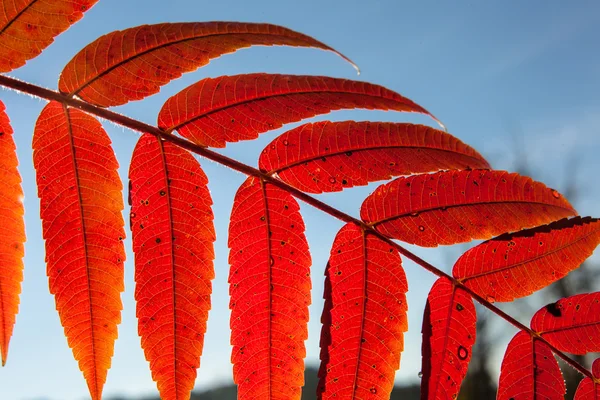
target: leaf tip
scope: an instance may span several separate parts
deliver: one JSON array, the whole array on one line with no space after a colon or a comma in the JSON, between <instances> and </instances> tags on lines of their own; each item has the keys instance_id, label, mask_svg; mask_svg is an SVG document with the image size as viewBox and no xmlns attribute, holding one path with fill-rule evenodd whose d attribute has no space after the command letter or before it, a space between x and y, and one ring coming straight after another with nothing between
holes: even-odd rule
<instances>
[{"instance_id":1,"label":"leaf tip","mask_svg":"<svg viewBox=\"0 0 600 400\"><path fill-rule=\"evenodd\" d=\"M343 54L340 52L326 45L324 45L326 49L332 51L344 60L348 62L356 71L357 75L360 75L361 73L360 69L357 64L348 57Z\"/></svg>"},{"instance_id":2,"label":"leaf tip","mask_svg":"<svg viewBox=\"0 0 600 400\"><path fill-rule=\"evenodd\" d=\"M438 119L435 116L431 115L445 133L448 133L448 130L444 123L443 123Z\"/></svg>"}]
</instances>

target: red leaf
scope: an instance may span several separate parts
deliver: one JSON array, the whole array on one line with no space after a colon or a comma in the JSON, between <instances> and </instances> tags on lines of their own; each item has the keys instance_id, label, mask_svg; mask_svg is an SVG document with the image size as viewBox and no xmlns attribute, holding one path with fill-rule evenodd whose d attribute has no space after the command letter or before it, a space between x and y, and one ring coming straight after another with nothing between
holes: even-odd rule
<instances>
[{"instance_id":1,"label":"red leaf","mask_svg":"<svg viewBox=\"0 0 600 400\"><path fill-rule=\"evenodd\" d=\"M349 223L340 230L335 239L326 273L325 305L322 321L320 382L317 390L320 399L383 399L388 400L394 384L394 375L400 364L400 354L403 349L403 333L408 329L406 293L408 288L406 279L397 250L377 237L365 233L359 226Z\"/></svg>"},{"instance_id":2,"label":"red leaf","mask_svg":"<svg viewBox=\"0 0 600 400\"><path fill-rule=\"evenodd\" d=\"M591 378L587 377L582 380L579 385L574 396L574 400L596 400L600 399L600 358L595 360L592 366L592 374L596 380L592 380Z\"/></svg>"},{"instance_id":3,"label":"red leaf","mask_svg":"<svg viewBox=\"0 0 600 400\"><path fill-rule=\"evenodd\" d=\"M558 192L528 178L502 171L475 170L471 171L450 171L399 178L387 184L379 186L363 203L361 210L361 218L387 236L424 247L433 247L465 242L475 239L486 239L510 231L514 231L546 223L576 214L574 209Z\"/></svg>"},{"instance_id":4,"label":"red leaf","mask_svg":"<svg viewBox=\"0 0 600 400\"><path fill-rule=\"evenodd\" d=\"M471 249L461 256L454 266L453 275L480 296L498 301L512 301L517 298L526 296L560 279L581 265L583 261L591 255L600 242L600 221L596 219L577 217L569 220L565 219L550 224L511 234L506 234L483 243Z\"/></svg>"},{"instance_id":5,"label":"red leaf","mask_svg":"<svg viewBox=\"0 0 600 400\"><path fill-rule=\"evenodd\" d=\"M17 169L18 163L15 144L13 138L13 130L3 104L0 100L0 182L2 182L2 191L0 191L0 324L0 353L3 367L7 360L9 344L12 335L19 304L19 296L23 279L23 263L25 235L24 219L23 194L20 175Z\"/></svg>"},{"instance_id":6,"label":"red leaf","mask_svg":"<svg viewBox=\"0 0 600 400\"><path fill-rule=\"evenodd\" d=\"M261 133L278 128L287 123L298 121L334 110L358 108L418 112L430 115L428 111L398 94L380 86L366 83L326 77L267 74L249 74L204 79L188 87L167 100L160 112L158 118L159 127L167 131L177 130L183 136L200 145L216 147L225 147L226 143L255 139Z\"/></svg>"},{"instance_id":7,"label":"red leaf","mask_svg":"<svg viewBox=\"0 0 600 400\"><path fill-rule=\"evenodd\" d=\"M439 278L433 286L429 294L425 310L423 322L423 341L422 345L423 361L421 389L421 399L456 399L463 380L466 375L476 337L476 313L472 298L463 290L454 286L448 278Z\"/></svg>"},{"instance_id":8,"label":"red leaf","mask_svg":"<svg viewBox=\"0 0 600 400\"><path fill-rule=\"evenodd\" d=\"M195 158L188 152L168 142L164 142L146 133L139 140L132 157L129 176L131 182L130 197L131 205L130 224L132 228L136 270L135 274L138 328L146 358L150 363L153 378L157 383L162 399L188 399L196 378L196 370L199 366L210 305L211 281L214 277L213 261L214 257L213 243L215 239L213 223L212 202L207 186L208 180Z\"/></svg>"},{"instance_id":9,"label":"red leaf","mask_svg":"<svg viewBox=\"0 0 600 400\"><path fill-rule=\"evenodd\" d=\"M561 299L555 303L548 304L534 315L531 321L531 329L537 332L552 345L561 351L583 355L589 352L596 352L600 351L600 309L600 292L581 294Z\"/></svg>"},{"instance_id":10,"label":"red leaf","mask_svg":"<svg viewBox=\"0 0 600 400\"><path fill-rule=\"evenodd\" d=\"M566 392L564 380L558 364L549 347L544 343L531 337L529 333L521 331L515 335L509 344L502 363L497 400L535 400L542 399L546 400L563 399Z\"/></svg>"},{"instance_id":11,"label":"red leaf","mask_svg":"<svg viewBox=\"0 0 600 400\"><path fill-rule=\"evenodd\" d=\"M122 185L117 172L118 164L110 145L110 140L96 119L76 109L69 109L56 102L51 102L43 110L36 124L33 140L33 160L36 171L46 255L50 292L55 295L56 306L70 347L87 381L92 399L99 400L110 364L122 306L119 293L124 290L123 264L125 255L122 241L124 237Z\"/></svg>"},{"instance_id":12,"label":"red leaf","mask_svg":"<svg viewBox=\"0 0 600 400\"><path fill-rule=\"evenodd\" d=\"M229 278L231 299L232 359L234 366L234 380L238 385L238 400L279 399L284 400L301 399L301 387L304 383L304 363L305 351L304 342L307 337L308 307L310 303L310 270L311 260L304 231L305 227L296 201L289 193L251 176L242 184L235 197L229 231L230 261L231 267Z\"/></svg>"},{"instance_id":13,"label":"red leaf","mask_svg":"<svg viewBox=\"0 0 600 400\"><path fill-rule=\"evenodd\" d=\"M138 100L157 93L161 87L184 73L193 71L209 63L211 59L254 45L281 45L318 48L331 51L348 61L356 68L352 61L330 47L308 36L279 26L266 24L227 22L204 22L202 23L167 23L152 25L144 25L106 34L85 47L69 62L62 72L59 84L59 90L64 93L77 96L93 104L106 107L124 104L131 100Z\"/></svg>"},{"instance_id":14,"label":"red leaf","mask_svg":"<svg viewBox=\"0 0 600 400\"><path fill-rule=\"evenodd\" d=\"M29 60L37 56L48 46L52 43L54 38L66 30L84 16L82 14L93 6L98 0L63 0L43 1L3 0L0 12L0 72L8 72L24 65Z\"/></svg>"},{"instance_id":15,"label":"red leaf","mask_svg":"<svg viewBox=\"0 0 600 400\"><path fill-rule=\"evenodd\" d=\"M435 171L443 169L489 168L489 164L473 149L447 133L426 126L409 124L360 122L349 121L343 122L332 122L325 121L300 126L281 135L262 151L259 161L260 170L275 175L287 183L305 192L316 193L338 191L350 187L367 184L374 181L388 179L394 176Z\"/></svg>"}]
</instances>

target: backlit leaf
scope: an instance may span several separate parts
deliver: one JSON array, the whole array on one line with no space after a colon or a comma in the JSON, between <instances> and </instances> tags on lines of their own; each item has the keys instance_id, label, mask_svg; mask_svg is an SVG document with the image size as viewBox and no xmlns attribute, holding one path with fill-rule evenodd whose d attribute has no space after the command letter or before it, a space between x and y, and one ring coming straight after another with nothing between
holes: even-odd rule
<instances>
[{"instance_id":1,"label":"backlit leaf","mask_svg":"<svg viewBox=\"0 0 600 400\"><path fill-rule=\"evenodd\" d=\"M25 235L23 197L23 191L21 185L21 177L17 169L18 162L15 143L13 139L13 130L3 104L0 100L0 182L2 182L2 189L0 193L0 326L0 353L3 366L7 362L9 343L12 335L19 304L19 296L23 279L23 263Z\"/></svg>"},{"instance_id":2,"label":"backlit leaf","mask_svg":"<svg viewBox=\"0 0 600 400\"><path fill-rule=\"evenodd\" d=\"M596 359L592 366L592 373L595 379L595 381L588 377L585 377L580 383L575 393L574 400L596 400L600 399L600 359Z\"/></svg>"},{"instance_id":3,"label":"backlit leaf","mask_svg":"<svg viewBox=\"0 0 600 400\"><path fill-rule=\"evenodd\" d=\"M569 220L564 219L551 224L500 236L474 247L461 256L454 266L453 275L469 288L484 298L492 298L496 301L510 301L530 294L560 279L581 265L583 261L591 255L600 242L600 221L596 219L577 217Z\"/></svg>"},{"instance_id":4,"label":"backlit leaf","mask_svg":"<svg viewBox=\"0 0 600 400\"><path fill-rule=\"evenodd\" d=\"M487 239L500 234L547 223L576 214L575 210L558 192L528 178L514 173L509 173L502 171L474 170L472 171L450 171L399 178L387 184L379 186L363 203L361 210L361 218L384 235L420 246L431 247L465 242L475 239Z\"/></svg>"},{"instance_id":5,"label":"backlit leaf","mask_svg":"<svg viewBox=\"0 0 600 400\"><path fill-rule=\"evenodd\" d=\"M316 193L338 191L355 186L364 185L374 181L388 179L394 176L435 171L443 169L489 168L489 164L473 149L447 133L425 126L412 124L346 121L342 122L324 122L306 124L282 134L264 149L259 160L259 166L262 171L276 175L283 181L305 192Z\"/></svg>"},{"instance_id":6,"label":"backlit leaf","mask_svg":"<svg viewBox=\"0 0 600 400\"><path fill-rule=\"evenodd\" d=\"M408 329L406 293L408 288L399 253L396 249L375 236L369 234L350 222L340 230L335 238L326 272L325 306L322 318L320 383L317 390L320 399L343 399L347 400L370 399L388 400L394 384L394 375L400 364L400 354L403 349L403 333Z\"/></svg>"},{"instance_id":7,"label":"backlit leaf","mask_svg":"<svg viewBox=\"0 0 600 400\"><path fill-rule=\"evenodd\" d=\"M0 72L8 72L24 65L29 60L37 56L48 46L52 43L54 38L66 30L73 24L83 17L83 13L92 7L99 0L54 0L50 1L36 0L3 0L0 9Z\"/></svg>"},{"instance_id":8,"label":"backlit leaf","mask_svg":"<svg viewBox=\"0 0 600 400\"><path fill-rule=\"evenodd\" d=\"M242 184L235 197L229 230L230 264L231 326L232 362L234 366L234 380L238 386L238 400L270 399L288 400L301 398L301 388L304 383L304 358L306 354L304 342L307 337L308 307L310 303L310 270L311 260L304 231L305 227L296 201L289 193L251 176Z\"/></svg>"},{"instance_id":9,"label":"backlit leaf","mask_svg":"<svg viewBox=\"0 0 600 400\"><path fill-rule=\"evenodd\" d=\"M142 347L149 362L162 399L188 399L196 378L196 370L199 366L210 305L211 281L214 277L213 261L214 257L213 243L215 239L213 223L212 202L207 186L208 181L199 164L191 154L169 142L164 142L149 134L145 134L140 139L134 151L129 172L131 210L130 219L136 268L135 279L136 283L135 296L137 303L138 331L142 339Z\"/></svg>"},{"instance_id":10,"label":"backlit leaf","mask_svg":"<svg viewBox=\"0 0 600 400\"><path fill-rule=\"evenodd\" d=\"M509 344L502 363L497 400L563 400L566 392L564 380L557 361L548 346L544 343L531 337L528 332L521 331L515 335Z\"/></svg>"},{"instance_id":11,"label":"backlit leaf","mask_svg":"<svg viewBox=\"0 0 600 400\"><path fill-rule=\"evenodd\" d=\"M261 133L280 127L284 124L297 121L335 110L361 108L423 113L431 116L428 111L406 98L383 87L367 83L326 77L267 74L260 73L232 76L225 76L204 79L188 87L167 100L160 112L158 118L159 127L167 131L177 130L181 135L200 145L216 147L225 147L226 143L255 139Z\"/></svg>"},{"instance_id":12,"label":"backlit leaf","mask_svg":"<svg viewBox=\"0 0 600 400\"><path fill-rule=\"evenodd\" d=\"M422 348L423 360L421 390L421 399L425 400L442 399L455 399L458 394L463 380L466 375L476 337L476 313L472 298L463 290L454 286L448 278L439 278L433 286L429 294L425 310L423 322L423 339Z\"/></svg>"},{"instance_id":13,"label":"backlit leaf","mask_svg":"<svg viewBox=\"0 0 600 400\"><path fill-rule=\"evenodd\" d=\"M559 350L575 354L583 354L600 351L600 305L600 291L595 293L581 294L561 299L542 308L534 315L531 321L531 328Z\"/></svg>"},{"instance_id":14,"label":"backlit leaf","mask_svg":"<svg viewBox=\"0 0 600 400\"><path fill-rule=\"evenodd\" d=\"M201 23L165 23L153 25L144 25L106 34L85 47L67 64L62 73L59 83L59 90L64 93L77 96L91 103L101 106L113 106L144 98L158 92L162 86L186 73L208 64L211 59L254 45L281 45L318 48L334 52L354 65L350 60L330 47L310 37L283 27L267 24L227 22L205 22Z\"/></svg>"},{"instance_id":15,"label":"backlit leaf","mask_svg":"<svg viewBox=\"0 0 600 400\"><path fill-rule=\"evenodd\" d=\"M50 290L55 297L56 305L68 342L87 382L92 399L99 400L110 364L122 306L119 293L124 290L123 264L125 255L122 241L124 236L122 185L117 172L118 166L107 135L96 119L76 109L68 109L59 103L51 102L43 110L37 121L33 139L33 160L36 171L42 223Z\"/></svg>"}]
</instances>

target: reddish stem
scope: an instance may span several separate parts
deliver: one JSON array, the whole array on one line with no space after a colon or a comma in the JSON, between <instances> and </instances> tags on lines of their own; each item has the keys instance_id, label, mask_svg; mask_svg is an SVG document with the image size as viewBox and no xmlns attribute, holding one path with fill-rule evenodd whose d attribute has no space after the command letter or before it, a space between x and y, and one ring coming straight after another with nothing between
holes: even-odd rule
<instances>
[{"instance_id":1,"label":"reddish stem","mask_svg":"<svg viewBox=\"0 0 600 400\"><path fill-rule=\"evenodd\" d=\"M520 330L527 332L550 347L552 351L567 363L582 374L594 380L591 372L556 348L535 332L492 304L452 277L380 233L367 224L314 198L287 184L257 169L181 138L165 132L156 127L114 112L68 96L64 94L6 76L0 74L0 85L44 99L59 102L84 111L93 115L139 132L152 134L187 150L247 175L257 177L286 191L306 203L344 222L350 222L360 226L366 231L393 246L404 256L439 277L444 277L452 281L456 285L468 293L479 303Z\"/></svg>"}]
</instances>

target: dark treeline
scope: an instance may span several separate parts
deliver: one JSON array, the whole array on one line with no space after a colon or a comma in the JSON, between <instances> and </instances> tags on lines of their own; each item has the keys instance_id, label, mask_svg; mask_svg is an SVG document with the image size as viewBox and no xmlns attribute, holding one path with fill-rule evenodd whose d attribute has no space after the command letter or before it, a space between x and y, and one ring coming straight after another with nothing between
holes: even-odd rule
<instances>
[{"instance_id":1,"label":"dark treeline","mask_svg":"<svg viewBox=\"0 0 600 400\"><path fill-rule=\"evenodd\" d=\"M192 393L191 400L237 400L237 391L235 385L231 384L204 391L196 391ZM303 391L302 400L316 400L316 389L318 382L317 369L312 367L308 367L305 372L305 384ZM389 400L420 400L420 386L417 384L407 386L396 386ZM493 393L491 399L495 398L495 388L489 387L485 383L490 381L478 379L479 384L483 384L487 387L475 389L472 385L470 388L471 395L463 396L461 393L460 399L465 400L484 400L484 397L480 397L472 392L487 393ZM146 397L133 399L122 397L114 397L109 400L159 400L158 396Z\"/></svg>"}]
</instances>

